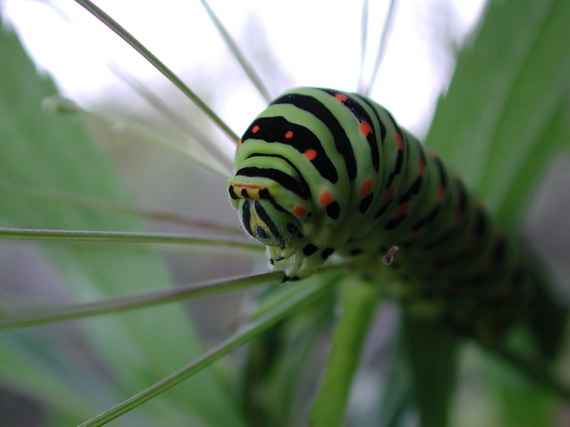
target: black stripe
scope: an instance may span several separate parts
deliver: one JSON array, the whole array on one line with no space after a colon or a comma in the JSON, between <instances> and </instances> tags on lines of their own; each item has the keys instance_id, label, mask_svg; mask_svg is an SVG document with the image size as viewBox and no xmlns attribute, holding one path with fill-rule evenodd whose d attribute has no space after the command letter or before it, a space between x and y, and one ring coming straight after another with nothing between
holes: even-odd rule
<instances>
[{"instance_id":1,"label":"black stripe","mask_svg":"<svg viewBox=\"0 0 570 427\"><path fill-rule=\"evenodd\" d=\"M437 246L443 243L447 240L453 235L456 230L452 228L452 229L447 232L435 240L431 242L426 244L424 248L425 251L430 251L436 247Z\"/></svg>"},{"instance_id":2,"label":"black stripe","mask_svg":"<svg viewBox=\"0 0 570 427\"><path fill-rule=\"evenodd\" d=\"M359 212L361 213L365 213L368 209L370 206L373 199L374 194L372 193L362 199L359 205Z\"/></svg>"},{"instance_id":3,"label":"black stripe","mask_svg":"<svg viewBox=\"0 0 570 427\"><path fill-rule=\"evenodd\" d=\"M340 214L340 207L339 202L335 201L326 206L326 211L327 215L332 219L337 220Z\"/></svg>"},{"instance_id":4,"label":"black stripe","mask_svg":"<svg viewBox=\"0 0 570 427\"><path fill-rule=\"evenodd\" d=\"M263 189L259 191L259 195L260 199L268 200L273 206L276 209L284 213L286 213L290 214L290 212L288 211L276 202L275 200L271 195L268 189Z\"/></svg>"},{"instance_id":5,"label":"black stripe","mask_svg":"<svg viewBox=\"0 0 570 427\"><path fill-rule=\"evenodd\" d=\"M338 120L325 105L312 96L297 94L287 94L275 100L272 104L290 104L296 107L312 114L324 124L332 133L337 151L343 156L345 163L348 176L350 181L354 180L356 176L356 171L357 167L352 145L344 129Z\"/></svg>"},{"instance_id":6,"label":"black stripe","mask_svg":"<svg viewBox=\"0 0 570 427\"><path fill-rule=\"evenodd\" d=\"M435 160L439 175L440 180L440 184L442 188L447 189L448 185L448 181L446 172L444 167L439 157L436 157Z\"/></svg>"},{"instance_id":7,"label":"black stripe","mask_svg":"<svg viewBox=\"0 0 570 427\"><path fill-rule=\"evenodd\" d=\"M372 110L380 126L380 130L381 140L382 144L383 144L386 137L386 133L387 133L386 127L380 116L378 109L382 107L378 106L380 105L374 104L368 98L361 96L357 94L353 94L353 95L369 106Z\"/></svg>"},{"instance_id":8,"label":"black stripe","mask_svg":"<svg viewBox=\"0 0 570 427\"><path fill-rule=\"evenodd\" d=\"M398 203L401 204L408 202L412 197L413 195L417 194L420 190L422 186L423 180L423 176L419 175L414 182L406 192L398 199Z\"/></svg>"},{"instance_id":9,"label":"black stripe","mask_svg":"<svg viewBox=\"0 0 570 427\"><path fill-rule=\"evenodd\" d=\"M398 149L397 157L394 169L393 169L388 178L386 186L386 189L391 187L395 178L401 171L403 166L404 160L404 149Z\"/></svg>"},{"instance_id":10,"label":"black stripe","mask_svg":"<svg viewBox=\"0 0 570 427\"><path fill-rule=\"evenodd\" d=\"M266 211L261 205L259 201L256 200L254 203L254 206L257 213L262 220L268 227L270 232L279 240L283 240L280 234L276 225Z\"/></svg>"},{"instance_id":11,"label":"black stripe","mask_svg":"<svg viewBox=\"0 0 570 427\"><path fill-rule=\"evenodd\" d=\"M298 181L289 175L277 169L271 168L267 168L247 167L241 169L236 172L236 176L259 177L269 178L277 182L282 186L298 195L304 199L308 199L308 195L303 192L303 190Z\"/></svg>"},{"instance_id":12,"label":"black stripe","mask_svg":"<svg viewBox=\"0 0 570 427\"><path fill-rule=\"evenodd\" d=\"M457 182L458 196L458 210L462 213L466 212L467 200L467 196L463 183L460 181L456 181Z\"/></svg>"},{"instance_id":13,"label":"black stripe","mask_svg":"<svg viewBox=\"0 0 570 427\"><path fill-rule=\"evenodd\" d=\"M370 126L372 131L366 137L368 143L371 151L371 158L375 172L378 172L380 164L380 159L378 143L376 136L376 131L374 123L366 110L355 100L361 98L359 97L345 94L341 94L348 97L343 103L353 114L357 118L360 123L367 122ZM320 89L323 91L333 96L339 93L328 89Z\"/></svg>"},{"instance_id":14,"label":"black stripe","mask_svg":"<svg viewBox=\"0 0 570 427\"><path fill-rule=\"evenodd\" d=\"M262 140L268 143L279 143L289 145L301 153L310 149L314 150L318 154L311 162L322 177L333 183L338 182L338 172L323 147L319 138L312 131L305 127L288 121L285 117L279 116L273 117L265 117L256 119L244 134L242 138L242 145L251 139L256 140ZM286 138L285 136L290 130L293 134L293 138ZM252 129L258 126L258 130L254 133Z\"/></svg>"},{"instance_id":15,"label":"black stripe","mask_svg":"<svg viewBox=\"0 0 570 427\"><path fill-rule=\"evenodd\" d=\"M396 175L400 174L403 168L404 162L404 153L406 150L407 138L406 136L392 115L387 109L384 110L391 121L397 133L400 137L402 142L403 148L398 150L396 162L395 167L390 176L386 188L391 187Z\"/></svg>"},{"instance_id":16,"label":"black stripe","mask_svg":"<svg viewBox=\"0 0 570 427\"><path fill-rule=\"evenodd\" d=\"M395 228L400 224L406 219L407 215L404 214L404 215L398 217L390 220L386 225L385 228L387 230L391 230Z\"/></svg>"},{"instance_id":17,"label":"black stripe","mask_svg":"<svg viewBox=\"0 0 570 427\"><path fill-rule=\"evenodd\" d=\"M242 214L242 222L246 230L249 234L253 236L253 234L250 223L251 216L250 213L250 202L246 199L243 204L241 212Z\"/></svg>"},{"instance_id":18,"label":"black stripe","mask_svg":"<svg viewBox=\"0 0 570 427\"><path fill-rule=\"evenodd\" d=\"M394 197L391 197L380 209L376 214L374 218L376 219L382 216L383 215L394 200Z\"/></svg>"},{"instance_id":19,"label":"black stripe","mask_svg":"<svg viewBox=\"0 0 570 427\"><path fill-rule=\"evenodd\" d=\"M230 195L231 199L235 200L239 199L239 196L237 196L234 190L234 189L233 185L231 185L228 190Z\"/></svg>"},{"instance_id":20,"label":"black stripe","mask_svg":"<svg viewBox=\"0 0 570 427\"><path fill-rule=\"evenodd\" d=\"M412 231L417 231L424 227L426 225L433 221L438 212L441 207L441 204L439 204L434 208L423 218L416 222L416 223L412 225L411 230Z\"/></svg>"},{"instance_id":21,"label":"black stripe","mask_svg":"<svg viewBox=\"0 0 570 427\"><path fill-rule=\"evenodd\" d=\"M400 128L398 124L391 113L388 110L384 109L385 112L390 119L396 131L402 138L403 141L404 139L404 134L401 128Z\"/></svg>"},{"instance_id":22,"label":"black stripe","mask_svg":"<svg viewBox=\"0 0 570 427\"><path fill-rule=\"evenodd\" d=\"M309 186L300 170L295 166L295 164L285 157L281 155L277 154L253 153L246 158L259 157L268 157L279 158L283 160L287 163L296 171L299 178L299 183L304 193L309 199L311 195L311 191Z\"/></svg>"}]
</instances>

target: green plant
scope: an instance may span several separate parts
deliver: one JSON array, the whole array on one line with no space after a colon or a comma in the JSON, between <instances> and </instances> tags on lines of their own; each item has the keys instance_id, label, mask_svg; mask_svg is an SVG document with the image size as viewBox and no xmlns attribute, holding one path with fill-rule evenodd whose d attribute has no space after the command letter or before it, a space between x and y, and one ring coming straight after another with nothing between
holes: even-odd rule
<instances>
[{"instance_id":1,"label":"green plant","mask_svg":"<svg viewBox=\"0 0 570 427\"><path fill-rule=\"evenodd\" d=\"M277 287L281 273L272 273L192 287L173 288L171 276L154 249L142 243L196 244L256 252L261 248L238 238L193 240L185 237L145 234L142 218L155 218L165 214L131 208L130 198L105 152L93 141L76 115L78 107L55 100L55 107L75 114L46 117L37 107L42 99L57 92L47 78L39 78L13 34L3 32L0 85L2 106L0 158L2 238L36 239L41 258L55 267L49 272L67 285L73 300L61 306L35 305L4 297L0 325L4 329L110 312L116 313L81 321L79 334L87 340L88 351L77 354L65 334L52 336L49 327L2 331L0 373L3 383L26 392L49 405L52 425L74 425L144 389L131 403L138 408L113 422L117 425L299 425L306 417L305 398L315 381L305 381L314 368L321 337L334 327L333 348L322 384L310 412L313 425L340 425L362 349L362 344L378 304L375 293L352 276L344 265L331 266L299 284ZM568 146L568 89L570 85L570 40L565 36L570 12L569 2L553 1L491 2L475 41L459 54L457 69L447 95L441 99L426 143L438 150L482 197L503 224L516 232L546 166ZM400 322L404 331L391 357L393 365L383 371L360 364L361 372L387 383L383 397L376 392L378 412L368 411L366 421L351 413L359 425L403 425L410 413L421 413L423 426L444 426L457 375L458 350L465 340L439 325L411 318L404 312ZM524 342L514 343L508 352L491 348L489 353L508 363L501 373L495 365L490 389L502 397L495 401L503 425L551 425L557 399L568 392L547 374L549 362L537 367L526 362L535 358ZM271 289L248 314L248 321L208 353L180 304L158 305L263 284ZM249 341L247 358L204 369L210 363ZM564 321L558 318L544 316L544 331L556 331ZM456 425L468 425L463 405L454 417ZM146 129L135 125L132 130L142 136ZM235 134L224 125L225 133L235 140ZM172 377L168 376L182 366L188 367ZM177 384L150 401L146 399ZM336 304L342 305L342 317L336 312ZM219 224L205 224L229 232ZM222 157L215 169L224 169ZM528 381L529 376L543 384Z\"/></svg>"}]
</instances>

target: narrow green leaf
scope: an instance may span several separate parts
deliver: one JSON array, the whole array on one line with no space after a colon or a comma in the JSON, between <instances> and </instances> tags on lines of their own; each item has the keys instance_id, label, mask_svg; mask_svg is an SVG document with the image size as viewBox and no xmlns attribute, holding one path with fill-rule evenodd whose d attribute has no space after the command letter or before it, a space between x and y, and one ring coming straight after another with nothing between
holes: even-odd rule
<instances>
[{"instance_id":1,"label":"narrow green leaf","mask_svg":"<svg viewBox=\"0 0 570 427\"><path fill-rule=\"evenodd\" d=\"M106 231L62 230L38 229L4 228L0 228L0 239L44 240L98 242L104 242L111 243L115 242L128 243L136 243L140 244L147 243L192 245L215 246L222 246L228 248L237 248L263 252L264 248L258 244L239 240L211 238L202 238L173 234Z\"/></svg>"},{"instance_id":2,"label":"narrow green leaf","mask_svg":"<svg viewBox=\"0 0 570 427\"><path fill-rule=\"evenodd\" d=\"M110 114L82 109L76 110L86 117L97 120L112 126L120 125L125 131L141 137L142 141L147 141L172 152L184 156L202 167L226 178L231 177L231 162L224 156L215 159L210 156L206 156L196 150L186 146L181 140L168 137L163 134L159 134L144 124L130 120L126 120ZM202 141L202 144L208 144L208 141Z\"/></svg>"},{"instance_id":3,"label":"narrow green leaf","mask_svg":"<svg viewBox=\"0 0 570 427\"><path fill-rule=\"evenodd\" d=\"M500 33L509 32L519 35L520 44L525 50L524 60L517 72L511 76L510 91L487 151L487 156L480 180L480 187L486 198L486 202L495 212L502 206L507 211L510 207L503 202L512 189L521 185L515 180L523 169L536 181L542 176L546 160L551 160L552 154L564 147L570 148L570 140L559 138L546 142L540 137L549 132L550 127L561 119L561 110L566 111L570 89L570 37L566 37L570 20L570 2L563 0L556 0L548 2L530 2L529 8L541 5L541 10L528 10L528 15L537 25L536 32L531 40L520 36L520 26L511 18L501 26ZM519 1L511 1L508 10L513 13L526 7ZM528 186L527 197L535 190L535 186Z\"/></svg>"},{"instance_id":4,"label":"narrow green leaf","mask_svg":"<svg viewBox=\"0 0 570 427\"><path fill-rule=\"evenodd\" d=\"M128 198L124 192L111 163L89 137L80 120L68 115L55 117L41 111L41 100L57 93L54 85L46 78L40 78L14 35L1 31L0 38L3 53L0 60L0 181L41 191L54 191L97 198L123 204ZM182 306L154 307L144 312L132 312L85 323L89 344L107 374L104 379L115 384L118 392L139 390L145 387L150 379L160 378L201 352L201 345ZM171 282L166 268L153 252L139 248L135 250L120 248L109 251L101 246L80 244L60 245L45 243L42 254L53 267L53 273L76 299L90 300L127 291L138 292L170 287ZM3 194L0 206L0 221L3 226L30 228L140 231L143 224L136 218L27 198L12 194ZM181 414L190 419L206 419L215 424L226 425L230 422L240 425L240 415L227 390L213 371L202 375L194 382L179 388L169 398L142 410L149 419L159 423L167 407L170 419L177 419ZM77 369L95 369L92 362L63 353L53 360L54 374L50 378L61 381L79 398L89 399L88 395L67 380L68 372L78 364ZM46 355L58 347L58 340L40 340L43 351L34 350ZM14 341L0 338L0 354L13 349ZM9 366L0 364L0 378L13 375ZM28 377L23 386L31 388L35 379ZM21 376L31 375L34 369L20 371ZM19 346L21 351L32 351L27 347ZM20 360L29 360L23 353Z\"/></svg>"},{"instance_id":5,"label":"narrow green leaf","mask_svg":"<svg viewBox=\"0 0 570 427\"><path fill-rule=\"evenodd\" d=\"M182 301L190 299L230 292L250 287L282 280L283 272L272 272L229 280L218 280L206 283L189 286L179 286L175 288L130 295L87 303L50 307L20 308L4 314L0 320L0 330L4 329L29 326L64 320L73 319L152 306L162 304Z\"/></svg>"},{"instance_id":6,"label":"narrow green leaf","mask_svg":"<svg viewBox=\"0 0 570 427\"><path fill-rule=\"evenodd\" d=\"M241 371L242 383L241 392L243 410L252 426L264 427L270 425L276 427L284 427L305 424L306 400L305 392L311 384L313 355L320 350L319 334L327 330L333 316L332 310L336 296L336 292L330 292L326 298L322 298L267 330L248 345L246 357ZM264 289L255 301L262 309L252 312L251 316L254 320L262 313L266 314L300 291L297 287L284 285ZM330 274L319 274L306 279L315 282L325 283L333 290L339 280L339 273Z\"/></svg>"},{"instance_id":7,"label":"narrow green leaf","mask_svg":"<svg viewBox=\"0 0 570 427\"><path fill-rule=\"evenodd\" d=\"M230 140L236 143L238 139L237 134L199 97L170 69L132 35L116 21L107 14L104 11L89 0L74 0L92 14L137 51L193 102L227 135Z\"/></svg>"},{"instance_id":8,"label":"narrow green leaf","mask_svg":"<svg viewBox=\"0 0 570 427\"><path fill-rule=\"evenodd\" d=\"M570 112L568 100L564 97L548 123L542 122L543 127L531 146L522 147L513 154L517 159L518 168L510 168L507 172L510 176L502 180L503 185L492 186L490 181L485 181L485 193L490 194L491 200L496 207L497 213L497 218L505 224L514 224L521 225L524 218L523 212L527 209L532 196L537 189L544 174L548 167L565 146L570 150Z\"/></svg>"},{"instance_id":9,"label":"narrow green leaf","mask_svg":"<svg viewBox=\"0 0 570 427\"><path fill-rule=\"evenodd\" d=\"M214 12L206 0L200 0L200 1L218 32L230 51L252 83L267 103L271 101L272 98L262 80L249 61L245 57L225 27Z\"/></svg>"},{"instance_id":10,"label":"narrow green leaf","mask_svg":"<svg viewBox=\"0 0 570 427\"><path fill-rule=\"evenodd\" d=\"M146 209L133 206L118 202L106 200L100 198L61 192L56 190L46 189L38 189L21 185L17 185L4 181L0 181L0 194L6 194L26 199L33 199L37 202L46 203L52 203L60 205L69 205L75 207L79 207L91 210L99 210L107 212L129 215L155 220L164 221L189 226L199 227L199 228L226 232L243 236L243 233L237 227L210 221L204 218L196 218L176 212L167 211L156 209Z\"/></svg>"},{"instance_id":11,"label":"narrow green leaf","mask_svg":"<svg viewBox=\"0 0 570 427\"><path fill-rule=\"evenodd\" d=\"M397 0L390 0L390 1L382 27L382 31L379 44L374 63L371 75L368 82L365 85L361 80L359 83L359 92L368 95L373 88L385 53L389 38L389 33L391 29L395 13L394 13Z\"/></svg>"},{"instance_id":12,"label":"narrow green leaf","mask_svg":"<svg viewBox=\"0 0 570 427\"><path fill-rule=\"evenodd\" d=\"M302 309L319 298L323 297L331 288L324 282L314 282L305 285L303 290L294 297L289 299L270 313L246 325L229 338L212 349L195 361L120 404L93 418L80 425L83 427L103 425L180 383L203 369L238 347L249 341L279 321Z\"/></svg>"},{"instance_id":13,"label":"narrow green leaf","mask_svg":"<svg viewBox=\"0 0 570 427\"><path fill-rule=\"evenodd\" d=\"M322 337L328 330L334 316L333 310L335 306L336 294L331 292L328 298L323 298L288 320L285 325L287 340L282 347L281 354L275 355L278 359L268 381L266 397L266 407L270 417L269 421L270 425L287 427L293 425L301 425L306 423L305 415L307 403L304 393L311 383L314 357L321 349ZM334 286L330 281L328 286Z\"/></svg>"},{"instance_id":14,"label":"narrow green leaf","mask_svg":"<svg viewBox=\"0 0 570 427\"><path fill-rule=\"evenodd\" d=\"M531 0L490 2L482 25L473 44L462 51L459 57L456 70L447 95L440 100L426 143L439 151L443 158L459 171L468 184L482 193L488 206L506 220L512 221L519 216L520 209L532 193L548 159L560 148L569 145L568 141L561 138L552 139L545 145L542 136L547 134L567 101L570 84L570 38L566 37L568 21L570 17L570 3L564 0L548 0L537 2ZM518 179L524 172L528 173L524 187ZM514 207L506 203L507 198L518 201Z\"/></svg>"},{"instance_id":15,"label":"narrow green leaf","mask_svg":"<svg viewBox=\"0 0 570 427\"><path fill-rule=\"evenodd\" d=\"M224 176L231 176L232 166L232 159L223 151L218 146L211 136L205 134L177 111L170 107L164 99L155 93L144 83L138 80L135 76L115 65L111 65L111 70L124 82L129 86L151 105L154 109L167 119L172 128L179 131L182 141L186 142L188 139L196 144L191 144L191 150L188 146L187 154L200 165L208 167ZM212 167L212 163L220 163L220 168Z\"/></svg>"}]
</instances>

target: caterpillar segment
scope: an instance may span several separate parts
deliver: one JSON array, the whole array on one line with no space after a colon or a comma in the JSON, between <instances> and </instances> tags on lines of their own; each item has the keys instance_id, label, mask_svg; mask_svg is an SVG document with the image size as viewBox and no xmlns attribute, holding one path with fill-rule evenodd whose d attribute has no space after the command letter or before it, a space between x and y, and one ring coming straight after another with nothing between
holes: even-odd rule
<instances>
[{"instance_id":1,"label":"caterpillar segment","mask_svg":"<svg viewBox=\"0 0 570 427\"><path fill-rule=\"evenodd\" d=\"M286 92L271 103L247 128L236 151L233 177L228 184L231 203L239 212L242 224L247 233L266 245L271 269L283 269L288 280L309 276L334 253L346 258L361 256L384 261L397 273L403 284L398 293L400 297L421 305L428 305L442 317L465 329L501 329L526 310L531 290L525 267L514 245L502 230L493 223L479 202L468 193L459 177L449 173L435 152L426 150L413 135L400 127L388 111L370 99L357 94L321 88L297 88Z\"/></svg>"}]
</instances>

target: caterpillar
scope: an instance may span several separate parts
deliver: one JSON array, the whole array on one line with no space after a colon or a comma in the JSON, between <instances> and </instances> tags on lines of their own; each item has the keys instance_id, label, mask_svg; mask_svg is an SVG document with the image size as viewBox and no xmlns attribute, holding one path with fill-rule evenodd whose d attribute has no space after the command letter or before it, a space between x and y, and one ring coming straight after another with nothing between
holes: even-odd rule
<instances>
[{"instance_id":1,"label":"caterpillar","mask_svg":"<svg viewBox=\"0 0 570 427\"><path fill-rule=\"evenodd\" d=\"M526 310L532 290L523 259L504 230L493 222L481 203L468 192L457 174L449 172L435 152L426 150L413 135L398 125L390 112L367 97L331 89L305 87L290 90L275 99L250 125L239 142L234 161L234 176L228 182L229 200L237 210L245 231L266 246L270 267L285 270L286 279L296 279L308 276L334 253L342 257L366 257L379 262L382 258L406 285L402 296L409 300L428 302L456 325L465 329L503 329Z\"/></svg>"}]
</instances>

